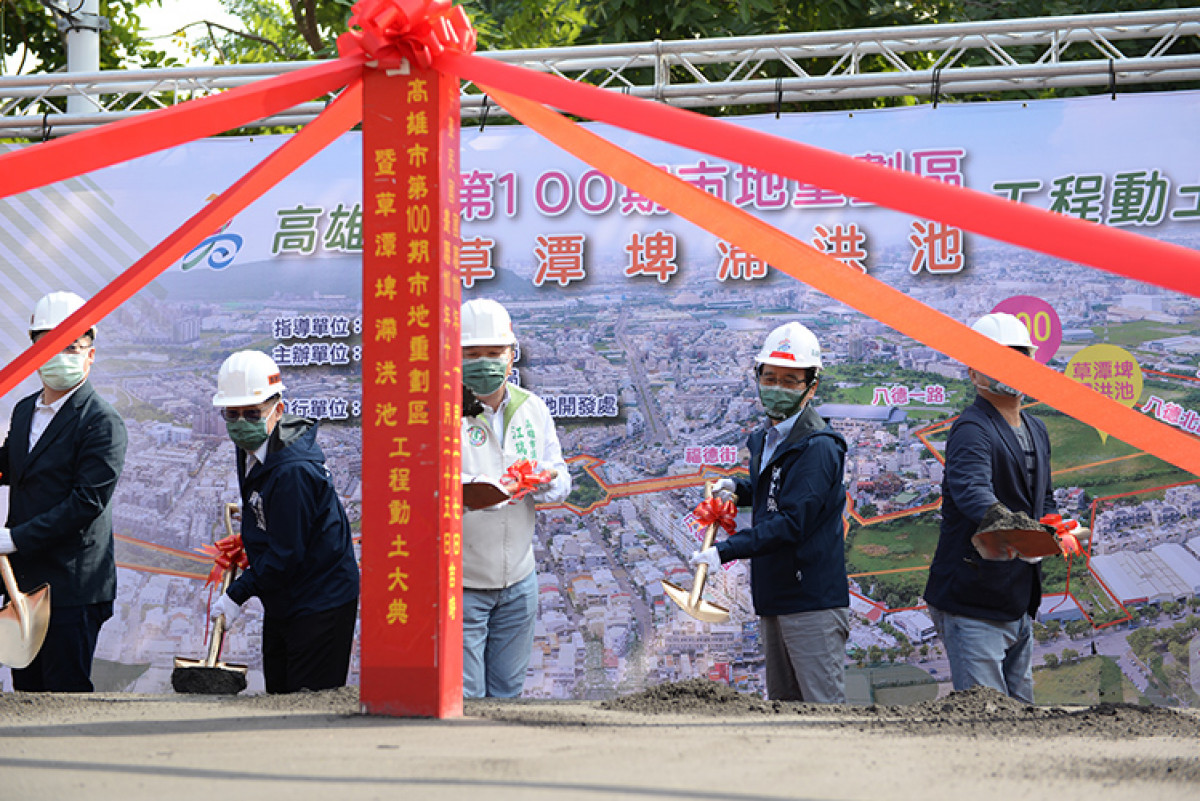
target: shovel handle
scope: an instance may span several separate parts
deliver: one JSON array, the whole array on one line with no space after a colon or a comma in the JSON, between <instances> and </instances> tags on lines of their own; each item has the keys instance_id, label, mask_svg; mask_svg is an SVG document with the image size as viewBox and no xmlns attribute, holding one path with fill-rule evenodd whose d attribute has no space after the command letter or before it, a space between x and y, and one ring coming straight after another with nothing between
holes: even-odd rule
<instances>
[{"instance_id":1,"label":"shovel handle","mask_svg":"<svg viewBox=\"0 0 1200 801\"><path fill-rule=\"evenodd\" d=\"M708 564L702 564L697 565L691 590L689 596L689 604L690 608L696 608L701 598L708 573ZM713 545L715 538L716 523L707 527L702 541L701 550L705 550ZM712 481L705 481L705 500L711 499L713 491L713 485Z\"/></svg>"},{"instance_id":2,"label":"shovel handle","mask_svg":"<svg viewBox=\"0 0 1200 801\"><path fill-rule=\"evenodd\" d=\"M221 613L214 621L204 667L214 667L218 661L227 627L225 616ZM219 592L224 595L236 576L237 570L237 564L231 564L222 575L219 587ZM228 536L233 536L232 513L238 510L239 505L235 503L225 503L224 508L224 524Z\"/></svg>"}]
</instances>

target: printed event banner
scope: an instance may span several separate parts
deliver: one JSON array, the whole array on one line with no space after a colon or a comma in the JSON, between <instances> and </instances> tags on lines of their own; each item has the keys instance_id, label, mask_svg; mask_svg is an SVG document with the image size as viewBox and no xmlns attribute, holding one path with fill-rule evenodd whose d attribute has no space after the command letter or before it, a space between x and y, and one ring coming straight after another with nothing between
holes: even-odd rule
<instances>
[{"instance_id":1,"label":"printed event banner","mask_svg":"<svg viewBox=\"0 0 1200 801\"><path fill-rule=\"evenodd\" d=\"M709 579L709 595L734 612L727 626L701 625L671 607L660 580L691 586L686 561L698 538L690 516L706 479L744 469L746 435L763 422L752 380L752 357L771 327L799 319L821 339L827 371L816 403L852 444L847 464L847 552L855 614L848 654L856 697L883 700L898 684L924 692L949 673L919 598L936 535L946 423L973 398L963 367L818 293L618 184L520 126L490 124L461 131L460 219L429 222L461 230L461 297L492 297L509 307L520 343L517 381L543 396L557 420L576 488L566 503L541 510L536 548L540 591L536 640L526 691L530 697L599 697L702 674L760 692L763 663L744 564ZM101 633L97 682L110 689L165 691L174 657L203 651L206 560L195 549L221 534L220 505L237 497L232 448L211 405L217 366L234 349L259 348L272 355L286 374L289 410L322 420L321 442L356 527L362 527L361 427L377 422L362 402L363 346L378 331L363 324L362 258L379 243L364 233L361 135L348 133L208 239L100 325L94 382L130 424L130 454L114 507L121 571L117 613ZM991 241L932 220L916 219L814 187L598 125L592 131L964 323L999 307L1027 320L1045 363L1166 424L1200 431L1199 338L1196 300ZM1200 108L1195 92L739 118L744 126L1192 248L1200 241L1200 155L1193 144ZM0 202L1 354L9 360L23 349L29 311L42 292L65 287L89 296L284 141L270 136L203 140ZM1034 407L1051 429L1059 505L1097 530L1088 560L1047 562L1046 625L1086 624L1105 647L1125 643L1128 622L1148 603L1186 605L1200 589L1196 526L1200 497L1192 477L1039 404ZM256 603L229 640L224 658L257 666L260 617ZM1177 675L1130 681L1154 702L1182 694L1190 676L1181 660ZM1037 665L1070 646L1063 636L1038 643ZM1157 584L1134 580L1159 564L1185 565ZM2 399L3 420L33 383Z\"/></svg>"}]
</instances>

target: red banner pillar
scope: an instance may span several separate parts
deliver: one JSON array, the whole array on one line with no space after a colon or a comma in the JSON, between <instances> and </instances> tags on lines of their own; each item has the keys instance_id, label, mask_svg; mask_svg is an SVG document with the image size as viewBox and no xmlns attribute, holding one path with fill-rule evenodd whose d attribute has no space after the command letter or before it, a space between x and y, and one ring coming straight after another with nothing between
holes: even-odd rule
<instances>
[{"instance_id":1,"label":"red banner pillar","mask_svg":"<svg viewBox=\"0 0 1200 801\"><path fill-rule=\"evenodd\" d=\"M460 288L457 266L460 235L458 205L459 91L457 80L408 62L364 69L363 160L363 292L362 427L363 449L361 661L361 704L369 714L450 717L462 713L461 542L462 519L459 440L461 407Z\"/></svg>"}]
</instances>

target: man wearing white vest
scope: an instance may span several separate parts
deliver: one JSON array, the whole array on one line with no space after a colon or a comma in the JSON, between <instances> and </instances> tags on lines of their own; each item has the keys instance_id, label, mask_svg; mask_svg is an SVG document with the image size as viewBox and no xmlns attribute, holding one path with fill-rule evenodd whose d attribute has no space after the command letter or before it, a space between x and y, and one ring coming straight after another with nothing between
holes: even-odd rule
<instances>
[{"instance_id":1,"label":"man wearing white vest","mask_svg":"<svg viewBox=\"0 0 1200 801\"><path fill-rule=\"evenodd\" d=\"M462 306L463 383L482 401L483 411L475 416L464 416L462 424L462 481L465 487L476 482L502 486L511 496L517 485L504 477L509 467L523 459L535 463L537 470L553 473L553 478L534 492L489 506L465 511L463 522L463 689L465 697L518 697L522 692L533 643L538 594L533 547L536 502L562 502L570 493L571 483L552 418L544 402L529 391L507 381L512 371L516 341L508 312L496 301L478 298Z\"/></svg>"}]
</instances>

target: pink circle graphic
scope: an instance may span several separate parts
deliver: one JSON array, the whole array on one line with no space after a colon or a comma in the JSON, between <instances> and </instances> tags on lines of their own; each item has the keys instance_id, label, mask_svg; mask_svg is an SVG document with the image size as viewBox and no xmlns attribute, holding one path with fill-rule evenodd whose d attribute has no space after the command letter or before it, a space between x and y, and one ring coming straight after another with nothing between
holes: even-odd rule
<instances>
[{"instance_id":1,"label":"pink circle graphic","mask_svg":"<svg viewBox=\"0 0 1200 801\"><path fill-rule=\"evenodd\" d=\"M1031 339L1037 348L1033 357L1039 362L1046 365L1061 346L1063 329L1060 318L1050 304L1041 298L1025 295L1018 295L1006 299L997 304L991 311L1011 314L1019 318L1029 330Z\"/></svg>"}]
</instances>

